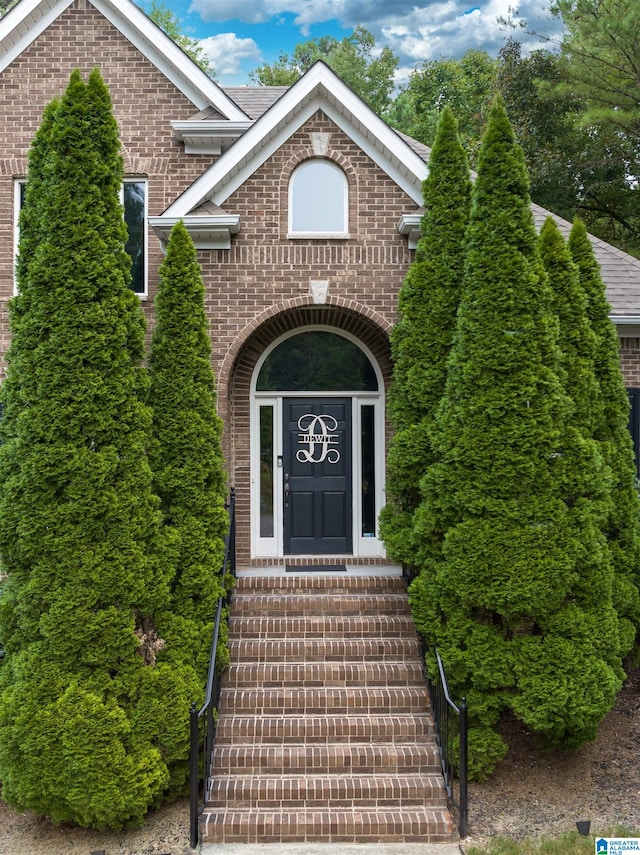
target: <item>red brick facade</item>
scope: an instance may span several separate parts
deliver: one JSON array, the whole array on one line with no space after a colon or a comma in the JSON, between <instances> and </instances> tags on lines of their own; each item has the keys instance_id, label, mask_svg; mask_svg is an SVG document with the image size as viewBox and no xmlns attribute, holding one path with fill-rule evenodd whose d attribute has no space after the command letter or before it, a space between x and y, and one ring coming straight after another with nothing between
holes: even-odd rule
<instances>
[{"instance_id":1,"label":"red brick facade","mask_svg":"<svg viewBox=\"0 0 640 855\"><path fill-rule=\"evenodd\" d=\"M210 323L213 366L219 381L219 410L225 421L224 447L231 483L237 487L240 558L249 558L248 521L250 464L248 434L251 374L261 351L283 333L298 326L325 325L345 330L361 340L375 356L387 383L390 373L388 334L394 320L398 290L414 254L397 228L402 214L416 210L415 202L333 122L319 110L278 149L224 204L225 213L240 215L241 228L228 249L199 252L206 289L206 307ZM76 0L0 76L0 228L5 237L0 243L0 355L8 349L7 302L13 292L13 231L15 179L26 176L28 148L40 122L45 105L65 90L71 71L77 67L86 75L97 64L110 90L120 130L126 175L147 178L149 216L160 215L216 158L209 155L185 155L183 144L176 140L170 121L190 118L198 109L138 50L86 0ZM348 240L292 240L288 238L288 186L293 169L314 154L311 134L329 134L326 156L341 167L348 180ZM150 327L153 322L152 305L162 253L157 236L149 232L149 296L143 303ZM311 280L329 281L325 305L315 305L310 288Z\"/></svg>"},{"instance_id":2,"label":"red brick facade","mask_svg":"<svg viewBox=\"0 0 640 855\"><path fill-rule=\"evenodd\" d=\"M388 335L395 318L398 291L414 254L398 227L401 217L418 212L416 201L322 109L316 109L223 203L224 214L240 216L240 232L232 236L230 249L200 250L212 344L212 361L219 384L219 409L225 423L224 448L231 483L237 488L240 560L247 561L250 554L249 524L251 477L249 438L251 382L256 363L267 347L288 331L317 325L342 330L362 343L375 358L386 386L391 372ZM159 216L217 160L213 155L185 154L184 144L177 139L170 122L192 118L199 108L87 0L76 0L0 74L0 329L0 358L8 348L7 302L13 292L15 181L26 176L28 147L38 127L46 104L65 90L72 69L79 68L85 76L97 65L109 87L121 136L126 175L148 180L148 215ZM322 135L324 155L341 168L348 183L348 239L291 239L288 235L288 194L290 177L297 166L317 154L318 135ZM153 323L152 308L162 250L154 231L149 230L149 292L143 303L150 330ZM628 386L640 387L640 338L622 339L622 364ZM316 279L329 284L325 301L315 304L311 284Z\"/></svg>"}]
</instances>

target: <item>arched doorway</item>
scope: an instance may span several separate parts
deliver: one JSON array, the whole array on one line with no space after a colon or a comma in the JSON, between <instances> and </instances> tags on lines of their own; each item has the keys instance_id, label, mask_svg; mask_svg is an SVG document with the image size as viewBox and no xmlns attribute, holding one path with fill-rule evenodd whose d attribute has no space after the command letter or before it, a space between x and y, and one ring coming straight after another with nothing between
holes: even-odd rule
<instances>
[{"instance_id":1,"label":"arched doorway","mask_svg":"<svg viewBox=\"0 0 640 855\"><path fill-rule=\"evenodd\" d=\"M382 503L384 462L384 387L381 371L371 352L354 336L338 328L314 326L290 331L273 342L256 362L251 385L251 557L281 557L292 555L382 556L383 550L377 535L377 518Z\"/></svg>"}]
</instances>

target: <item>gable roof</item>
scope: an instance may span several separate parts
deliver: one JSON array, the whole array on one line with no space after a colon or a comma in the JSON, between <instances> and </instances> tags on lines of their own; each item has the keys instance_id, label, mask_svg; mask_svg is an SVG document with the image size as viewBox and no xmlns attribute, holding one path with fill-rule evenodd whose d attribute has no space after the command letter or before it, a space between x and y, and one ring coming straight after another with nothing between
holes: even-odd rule
<instances>
[{"instance_id":1,"label":"gable roof","mask_svg":"<svg viewBox=\"0 0 640 855\"><path fill-rule=\"evenodd\" d=\"M418 206L422 203L422 183L428 172L426 163L406 141L381 119L322 61L318 61L297 82L280 94L271 105L237 141L166 210L163 216L183 218L207 199L220 206L299 128L319 109L350 137L365 153L397 183ZM257 109L254 101L252 109Z\"/></svg>"},{"instance_id":2,"label":"gable roof","mask_svg":"<svg viewBox=\"0 0 640 855\"><path fill-rule=\"evenodd\" d=\"M85 0L108 20L200 110L213 106L225 119L241 122L247 120L247 116L241 109L196 63L141 10L130 0ZM22 0L0 19L0 74L9 65L68 8L78 0Z\"/></svg>"},{"instance_id":3,"label":"gable roof","mask_svg":"<svg viewBox=\"0 0 640 855\"><path fill-rule=\"evenodd\" d=\"M618 324L640 324L640 260L603 240L589 234L596 258L601 269L602 278L606 287L606 295L611 307L610 317ZM566 240L568 238L573 224L533 203L531 206L536 227L539 232L547 217L552 217Z\"/></svg>"}]
</instances>

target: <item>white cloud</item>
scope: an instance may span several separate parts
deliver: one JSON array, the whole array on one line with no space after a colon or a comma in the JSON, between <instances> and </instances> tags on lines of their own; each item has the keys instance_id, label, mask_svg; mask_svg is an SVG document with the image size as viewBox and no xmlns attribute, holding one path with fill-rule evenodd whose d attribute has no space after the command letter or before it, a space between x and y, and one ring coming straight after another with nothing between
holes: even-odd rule
<instances>
[{"instance_id":1,"label":"white cloud","mask_svg":"<svg viewBox=\"0 0 640 855\"><path fill-rule=\"evenodd\" d=\"M523 43L524 52L544 44L520 27L510 29L499 22L499 18L511 18L516 23L526 20L529 30L555 36L560 33L561 22L548 16L548 0L494 0L425 0L418 6L414 0L326 0L245 0L241 4L235 0L192 0L189 12L197 12L205 22L219 22L236 19L249 23L266 22L284 14L292 14L302 40L308 38L311 25L337 20L345 29L361 25L373 33L378 47L390 46L404 66L443 56L459 57L470 48L484 49L495 55L508 36L512 35Z\"/></svg>"},{"instance_id":2,"label":"white cloud","mask_svg":"<svg viewBox=\"0 0 640 855\"><path fill-rule=\"evenodd\" d=\"M233 33L225 33L203 39L199 43L212 62L216 75L221 77L235 75L240 73L242 64L246 62L260 63L262 59L262 54L254 40L250 38L239 38Z\"/></svg>"}]
</instances>

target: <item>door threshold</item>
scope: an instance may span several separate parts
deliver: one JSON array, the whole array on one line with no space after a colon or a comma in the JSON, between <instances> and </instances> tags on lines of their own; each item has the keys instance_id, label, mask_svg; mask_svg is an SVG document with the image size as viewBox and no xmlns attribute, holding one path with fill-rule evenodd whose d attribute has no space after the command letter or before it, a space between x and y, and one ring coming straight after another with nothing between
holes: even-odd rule
<instances>
[{"instance_id":1,"label":"door threshold","mask_svg":"<svg viewBox=\"0 0 640 855\"><path fill-rule=\"evenodd\" d=\"M337 571L333 568L336 564L316 565L311 564L295 566L273 562L258 566L241 566L237 568L237 576L242 577L269 576L280 576L312 573L316 576L324 575L375 576L403 576L403 570L401 566L388 562L372 564L356 564L348 561L343 564L344 570Z\"/></svg>"}]
</instances>

